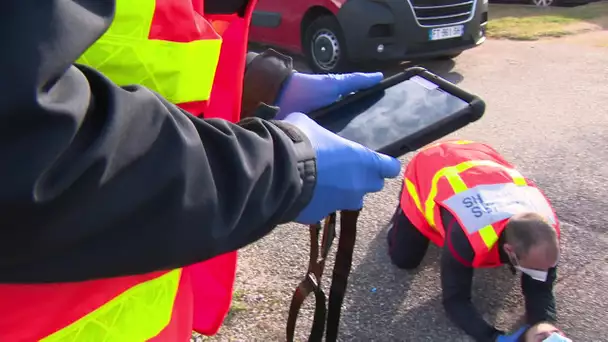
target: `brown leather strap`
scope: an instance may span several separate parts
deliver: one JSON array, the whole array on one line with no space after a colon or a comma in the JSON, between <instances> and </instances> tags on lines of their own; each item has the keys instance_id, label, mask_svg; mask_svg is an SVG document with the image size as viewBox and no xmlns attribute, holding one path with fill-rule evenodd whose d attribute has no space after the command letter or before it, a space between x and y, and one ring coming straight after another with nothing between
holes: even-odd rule
<instances>
[{"instance_id":1,"label":"brown leather strap","mask_svg":"<svg viewBox=\"0 0 608 342\"><path fill-rule=\"evenodd\" d=\"M293 342L296 322L302 304L312 291L315 295L315 310L313 324L308 342L321 342L327 321L327 329L326 342L336 341L338 332L341 308L346 289L348 277L350 273L353 251L356 238L356 227L359 211L342 211L340 215L340 233L339 244L334 267L329 300L329 312L328 312L325 294L321 288L321 281L327 256L331 248L336 232L336 213L330 214L325 220L321 245L319 249L319 235L321 227L320 222L310 226L311 245L308 271L305 277L294 292L290 307L286 330L287 342ZM319 251L321 254L319 260Z\"/></svg>"},{"instance_id":2,"label":"brown leather strap","mask_svg":"<svg viewBox=\"0 0 608 342\"><path fill-rule=\"evenodd\" d=\"M342 306L352 265L352 260L356 239L356 233L357 223L360 211L342 211L340 216L340 235L333 272L328 304L326 342L333 342L337 340Z\"/></svg>"}]
</instances>

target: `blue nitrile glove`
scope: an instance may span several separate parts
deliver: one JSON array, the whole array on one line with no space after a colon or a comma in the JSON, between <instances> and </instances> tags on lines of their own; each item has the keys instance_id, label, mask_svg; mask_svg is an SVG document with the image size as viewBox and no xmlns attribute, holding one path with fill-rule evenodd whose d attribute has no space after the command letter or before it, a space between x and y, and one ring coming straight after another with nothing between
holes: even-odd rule
<instances>
[{"instance_id":1,"label":"blue nitrile glove","mask_svg":"<svg viewBox=\"0 0 608 342\"><path fill-rule=\"evenodd\" d=\"M311 142L317 158L317 180L311 201L295 220L300 223L309 224L317 222L329 214L338 210L356 210L362 208L364 194L380 191L384 185L384 179L398 176L401 166L397 159L375 152L361 145L343 138L327 130L302 113L291 113L283 121L293 124L303 132Z\"/></svg>"},{"instance_id":2,"label":"blue nitrile glove","mask_svg":"<svg viewBox=\"0 0 608 342\"><path fill-rule=\"evenodd\" d=\"M379 83L383 78L382 72L369 73L329 74L307 74L295 72L286 81L276 103L280 110L276 117L277 121L282 119L289 114L295 112L307 113L330 104L338 100L340 96L344 96L355 91L371 87Z\"/></svg>"},{"instance_id":3,"label":"blue nitrile glove","mask_svg":"<svg viewBox=\"0 0 608 342\"><path fill-rule=\"evenodd\" d=\"M507 335L499 335L497 338L496 342L517 342L518 338L523 334L528 327L528 325L524 325L516 331L511 334Z\"/></svg>"}]
</instances>

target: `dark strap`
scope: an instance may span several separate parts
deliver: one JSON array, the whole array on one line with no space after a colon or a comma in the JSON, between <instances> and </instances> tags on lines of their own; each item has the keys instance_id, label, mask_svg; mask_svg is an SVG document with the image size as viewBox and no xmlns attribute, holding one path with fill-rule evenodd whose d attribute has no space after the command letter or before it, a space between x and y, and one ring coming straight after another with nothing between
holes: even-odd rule
<instances>
[{"instance_id":1,"label":"dark strap","mask_svg":"<svg viewBox=\"0 0 608 342\"><path fill-rule=\"evenodd\" d=\"M340 235L330 290L328 307L326 339L327 342L333 342L337 340L339 326L342 306L352 265L352 258L356 240L356 230L358 218L360 211L342 211L340 219Z\"/></svg>"},{"instance_id":2,"label":"dark strap","mask_svg":"<svg viewBox=\"0 0 608 342\"><path fill-rule=\"evenodd\" d=\"M337 338L341 310L352 262L352 257L356 236L356 227L359 211L342 211L340 218L340 238L333 273L329 299L329 312L326 306L326 295L320 286L326 259L336 234L335 226L336 220L336 213L330 214L325 220L321 245L319 249L319 235L321 228L320 222L310 226L311 243L309 264L307 274L294 292L290 306L286 332L287 342L293 342L296 322L302 304L312 291L315 295L315 310L313 324L308 342L321 342L327 321L326 342L334 342Z\"/></svg>"}]
</instances>

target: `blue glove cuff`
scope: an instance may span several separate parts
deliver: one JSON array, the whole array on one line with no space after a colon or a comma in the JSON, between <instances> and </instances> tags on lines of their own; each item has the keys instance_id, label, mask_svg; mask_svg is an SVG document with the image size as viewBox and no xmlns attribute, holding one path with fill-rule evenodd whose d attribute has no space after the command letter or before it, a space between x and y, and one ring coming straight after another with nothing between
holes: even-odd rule
<instances>
[{"instance_id":1,"label":"blue glove cuff","mask_svg":"<svg viewBox=\"0 0 608 342\"><path fill-rule=\"evenodd\" d=\"M299 197L288 211L281 217L281 223L286 223L295 220L302 210L306 208L312 200L317 180L316 153L308 137L294 125L283 121L277 121L273 120L272 123L282 130L294 144L293 150L302 182L301 192Z\"/></svg>"}]
</instances>

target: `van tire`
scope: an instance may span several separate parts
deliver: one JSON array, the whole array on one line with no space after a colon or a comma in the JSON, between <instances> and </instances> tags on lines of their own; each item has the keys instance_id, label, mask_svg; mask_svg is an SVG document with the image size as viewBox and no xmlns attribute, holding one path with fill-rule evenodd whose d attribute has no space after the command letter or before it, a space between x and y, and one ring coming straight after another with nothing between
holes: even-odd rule
<instances>
[{"instance_id":1,"label":"van tire","mask_svg":"<svg viewBox=\"0 0 608 342\"><path fill-rule=\"evenodd\" d=\"M349 69L352 65L348 57L343 31L337 19L332 15L323 15L313 20L305 30L302 42L304 54L311 69L316 73L336 73L349 71Z\"/></svg>"}]
</instances>

